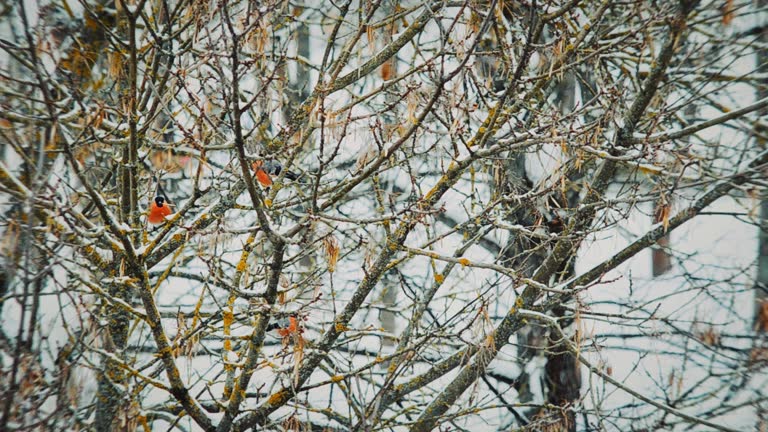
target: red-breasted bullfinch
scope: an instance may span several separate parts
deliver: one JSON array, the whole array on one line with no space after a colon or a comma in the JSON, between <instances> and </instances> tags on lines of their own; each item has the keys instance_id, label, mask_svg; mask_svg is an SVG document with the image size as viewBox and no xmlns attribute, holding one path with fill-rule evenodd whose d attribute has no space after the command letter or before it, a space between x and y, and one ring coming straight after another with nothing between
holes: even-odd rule
<instances>
[{"instance_id":1,"label":"red-breasted bullfinch","mask_svg":"<svg viewBox=\"0 0 768 432\"><path fill-rule=\"evenodd\" d=\"M279 176L283 170L282 165L278 162L270 160L262 161L263 160L258 160L252 163L252 168L254 169L256 178L263 187L268 188L273 184L272 176ZM284 177L292 181L298 178L298 174L288 171L287 170Z\"/></svg>"},{"instance_id":2,"label":"red-breasted bullfinch","mask_svg":"<svg viewBox=\"0 0 768 432\"><path fill-rule=\"evenodd\" d=\"M270 323L267 328L268 331L276 330L277 334L284 338L289 336L293 334L301 333L304 331L299 326L299 322L295 316L291 316L279 319L275 322Z\"/></svg>"},{"instance_id":3,"label":"red-breasted bullfinch","mask_svg":"<svg viewBox=\"0 0 768 432\"><path fill-rule=\"evenodd\" d=\"M150 208L148 214L148 219L149 223L155 225L164 223L166 220L165 218L173 213L170 206L166 200L163 196L156 196L150 205Z\"/></svg>"}]
</instances>

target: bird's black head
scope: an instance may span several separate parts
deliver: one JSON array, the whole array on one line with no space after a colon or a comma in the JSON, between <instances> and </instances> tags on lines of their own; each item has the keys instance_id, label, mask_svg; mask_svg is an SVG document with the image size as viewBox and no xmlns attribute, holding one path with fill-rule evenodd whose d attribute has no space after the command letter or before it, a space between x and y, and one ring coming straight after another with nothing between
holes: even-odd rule
<instances>
[{"instance_id":1,"label":"bird's black head","mask_svg":"<svg viewBox=\"0 0 768 432\"><path fill-rule=\"evenodd\" d=\"M159 207L163 207L165 200L165 198L161 196L158 196L154 198L154 200L155 204Z\"/></svg>"},{"instance_id":2,"label":"bird's black head","mask_svg":"<svg viewBox=\"0 0 768 432\"><path fill-rule=\"evenodd\" d=\"M263 169L268 173L272 175L280 175L280 174L282 170L282 166L279 162L272 160L266 160L263 165Z\"/></svg>"}]
</instances>

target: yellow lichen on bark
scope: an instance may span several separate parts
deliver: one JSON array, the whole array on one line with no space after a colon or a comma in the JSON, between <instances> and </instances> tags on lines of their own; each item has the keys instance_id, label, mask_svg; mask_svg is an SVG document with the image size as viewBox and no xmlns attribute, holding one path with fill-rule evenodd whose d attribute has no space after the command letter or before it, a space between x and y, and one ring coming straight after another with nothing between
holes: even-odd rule
<instances>
[{"instance_id":1,"label":"yellow lichen on bark","mask_svg":"<svg viewBox=\"0 0 768 432\"><path fill-rule=\"evenodd\" d=\"M287 398L287 390L284 389L277 392L270 396L267 402L268 404L273 405L278 405L283 403Z\"/></svg>"}]
</instances>

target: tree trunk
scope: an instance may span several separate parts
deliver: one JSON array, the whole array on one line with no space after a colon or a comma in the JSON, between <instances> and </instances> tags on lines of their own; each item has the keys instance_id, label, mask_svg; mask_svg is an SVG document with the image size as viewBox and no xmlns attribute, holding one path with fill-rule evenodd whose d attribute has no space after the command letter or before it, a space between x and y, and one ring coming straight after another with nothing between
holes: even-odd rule
<instances>
[{"instance_id":1,"label":"tree trunk","mask_svg":"<svg viewBox=\"0 0 768 432\"><path fill-rule=\"evenodd\" d=\"M95 427L98 432L114 431L120 427L119 419L127 402L126 375L119 362L126 360L124 351L126 347L130 325L130 317L127 311L111 304L103 304L103 311L99 316L102 321L106 321L106 327L101 329L100 335L106 351L112 353L115 357L103 357L101 370L97 371L98 381ZM130 144L123 147L118 179L118 193L120 204L119 218L122 223L135 227L138 223L136 198L138 194L138 184L134 174L136 167L131 163L136 160L137 138L134 124L131 130ZM115 99L120 107L130 107L136 103L132 85L129 81L136 78L131 71L131 60L129 52L122 66L123 70L115 84ZM135 37L135 31L130 31L129 16L119 7L116 14L116 31L125 41ZM131 292L124 286L110 287L110 292L114 297L131 304ZM126 109L130 112L123 112L126 122L131 115L130 108ZM135 43L129 43L135 50ZM116 269L120 265L115 262ZM138 238L136 233L134 241Z\"/></svg>"},{"instance_id":2,"label":"tree trunk","mask_svg":"<svg viewBox=\"0 0 768 432\"><path fill-rule=\"evenodd\" d=\"M755 285L754 322L754 327L757 332L768 334L768 198L763 198L760 208L759 243L758 247L757 274Z\"/></svg>"},{"instance_id":3,"label":"tree trunk","mask_svg":"<svg viewBox=\"0 0 768 432\"><path fill-rule=\"evenodd\" d=\"M768 333L768 197L763 197L760 208L759 225L757 272L755 284L754 323L755 330L762 333ZM756 64L760 65L756 71L766 71L766 62L768 62L768 51L758 48ZM768 97L768 80L764 79L757 93L757 100ZM768 41L768 31L764 25L758 38L759 46L764 46ZM759 135L755 137L756 143L762 150L768 144L765 139ZM762 9L768 7L768 0L759 0L758 7ZM762 110L763 115L757 117L765 119L766 110Z\"/></svg>"},{"instance_id":4,"label":"tree trunk","mask_svg":"<svg viewBox=\"0 0 768 432\"><path fill-rule=\"evenodd\" d=\"M670 241L669 235L666 235L657 242L655 247L652 250L652 273L654 277L659 276L667 272L671 267L671 258L669 254L665 249L669 247ZM659 223L664 221L665 214L669 215L667 204L660 201L655 202L654 219L654 223Z\"/></svg>"}]
</instances>

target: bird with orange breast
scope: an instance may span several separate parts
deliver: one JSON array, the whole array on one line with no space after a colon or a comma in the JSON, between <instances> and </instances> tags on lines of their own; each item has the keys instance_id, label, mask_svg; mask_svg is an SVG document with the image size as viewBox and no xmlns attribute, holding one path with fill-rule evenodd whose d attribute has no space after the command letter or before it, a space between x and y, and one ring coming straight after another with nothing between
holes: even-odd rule
<instances>
[{"instance_id":1,"label":"bird with orange breast","mask_svg":"<svg viewBox=\"0 0 768 432\"><path fill-rule=\"evenodd\" d=\"M150 205L148 213L148 222L153 225L157 225L162 224L166 222L166 217L172 214L173 212L170 206L165 197L161 196L156 196Z\"/></svg>"},{"instance_id":2,"label":"bird with orange breast","mask_svg":"<svg viewBox=\"0 0 768 432\"><path fill-rule=\"evenodd\" d=\"M283 170L283 166L279 162L271 160L257 160L252 163L252 167L255 173L255 176L260 185L265 188L271 187L273 183L272 176L279 176ZM284 176L287 179L294 181L299 177L297 174L290 171L287 171Z\"/></svg>"},{"instance_id":3,"label":"bird with orange breast","mask_svg":"<svg viewBox=\"0 0 768 432\"><path fill-rule=\"evenodd\" d=\"M276 330L276 332L280 337L285 338L303 333L303 330L300 325L299 321L295 315L291 315L288 317L279 319L273 322L268 325L267 330L268 331Z\"/></svg>"}]
</instances>

